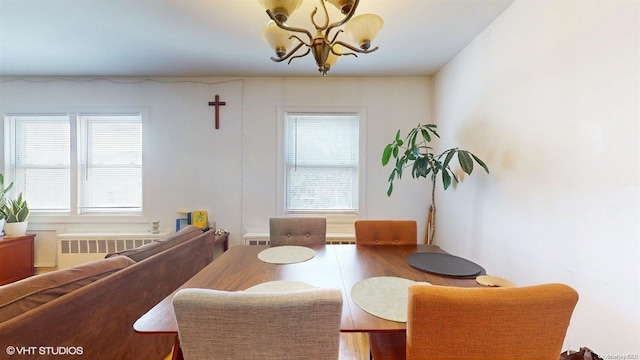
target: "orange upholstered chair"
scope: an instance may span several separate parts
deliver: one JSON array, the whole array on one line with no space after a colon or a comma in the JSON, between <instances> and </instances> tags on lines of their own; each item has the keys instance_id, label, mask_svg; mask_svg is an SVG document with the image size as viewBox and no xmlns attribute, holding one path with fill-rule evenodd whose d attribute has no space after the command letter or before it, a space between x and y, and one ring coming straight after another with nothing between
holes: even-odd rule
<instances>
[{"instance_id":1,"label":"orange upholstered chair","mask_svg":"<svg viewBox=\"0 0 640 360\"><path fill-rule=\"evenodd\" d=\"M417 226L416 221L412 220L357 220L354 224L355 230L356 244L365 245L388 245L417 244Z\"/></svg>"},{"instance_id":2,"label":"orange upholstered chair","mask_svg":"<svg viewBox=\"0 0 640 360\"><path fill-rule=\"evenodd\" d=\"M409 289L406 341L402 334L391 337L387 336L376 338L373 333L369 341L374 360L405 359L402 349L404 343L407 360L470 359L520 359L557 360L560 356L562 346L573 311L578 299L577 291L563 284L545 284L518 288L465 288L423 285L412 285Z\"/></svg>"},{"instance_id":3,"label":"orange upholstered chair","mask_svg":"<svg viewBox=\"0 0 640 360\"><path fill-rule=\"evenodd\" d=\"M356 244L361 245L394 245L417 244L417 223L413 220L357 220L354 222L355 232ZM367 333L368 342L372 342L371 336L376 338L380 344L397 344L401 341L404 344L404 336L399 340L397 339L398 335L394 333L381 333L375 334ZM391 351L397 353L396 348ZM390 337L386 341L384 337ZM373 357L373 352L369 354Z\"/></svg>"}]
</instances>

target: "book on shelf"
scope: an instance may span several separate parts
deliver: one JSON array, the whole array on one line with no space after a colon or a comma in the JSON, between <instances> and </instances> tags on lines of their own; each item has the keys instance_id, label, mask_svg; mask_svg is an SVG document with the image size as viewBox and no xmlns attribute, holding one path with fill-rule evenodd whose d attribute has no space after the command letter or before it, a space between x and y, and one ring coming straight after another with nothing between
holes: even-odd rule
<instances>
[{"instance_id":1,"label":"book on shelf","mask_svg":"<svg viewBox=\"0 0 640 360\"><path fill-rule=\"evenodd\" d=\"M185 216L185 218L177 218L176 221L176 231L178 231L187 226L188 224L188 220Z\"/></svg>"},{"instance_id":2,"label":"book on shelf","mask_svg":"<svg viewBox=\"0 0 640 360\"><path fill-rule=\"evenodd\" d=\"M192 225L196 226L202 229L207 229L208 227L208 215L207 211L201 210L195 210L197 211L193 211L188 214L188 223Z\"/></svg>"}]
</instances>

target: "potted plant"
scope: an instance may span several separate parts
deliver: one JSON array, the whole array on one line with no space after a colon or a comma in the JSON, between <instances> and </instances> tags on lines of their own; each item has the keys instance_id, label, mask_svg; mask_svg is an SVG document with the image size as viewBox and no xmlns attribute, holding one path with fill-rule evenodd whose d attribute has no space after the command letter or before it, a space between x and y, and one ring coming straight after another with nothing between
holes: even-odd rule
<instances>
[{"instance_id":1,"label":"potted plant","mask_svg":"<svg viewBox=\"0 0 640 360\"><path fill-rule=\"evenodd\" d=\"M405 168L412 166L411 172L412 178L429 177L432 183L431 194L431 201L427 223L427 231L424 242L432 245L435 233L435 218L436 214L435 197L436 180L441 177L445 191L453 182L458 183L458 178L449 166L452 159L456 154L462 171L470 175L474 167L474 161L482 167L489 174L488 168L484 162L471 152L457 148L448 149L439 154L435 154L432 147L428 145L434 137L440 137L436 130L437 126L433 124L418 124L415 128L411 129L405 138L401 139L400 130L398 130L394 140L384 148L382 159L383 167L388 164L391 158L395 158L395 165L388 179L387 195L391 196L393 189L393 180L401 178Z\"/></svg>"},{"instance_id":2,"label":"potted plant","mask_svg":"<svg viewBox=\"0 0 640 360\"><path fill-rule=\"evenodd\" d=\"M4 200L5 196L12 187L13 186L13 182L9 183L9 184L5 189L4 184L4 178L3 174L0 173L0 209L4 203ZM5 217L3 212L1 210L0 212L0 235L2 234L4 226L5 221Z\"/></svg>"},{"instance_id":3,"label":"potted plant","mask_svg":"<svg viewBox=\"0 0 640 360\"><path fill-rule=\"evenodd\" d=\"M30 212L26 201L23 197L22 192L16 199L12 199L9 197L5 197L2 205L0 208L0 212L4 217L6 222L4 229L6 235L9 236L21 235L26 233Z\"/></svg>"}]
</instances>

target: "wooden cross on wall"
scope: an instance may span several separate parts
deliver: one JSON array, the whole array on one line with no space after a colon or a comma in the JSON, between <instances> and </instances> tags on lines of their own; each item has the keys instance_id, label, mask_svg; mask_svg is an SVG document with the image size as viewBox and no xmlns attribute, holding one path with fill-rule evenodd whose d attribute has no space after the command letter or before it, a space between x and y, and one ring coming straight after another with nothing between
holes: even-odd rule
<instances>
[{"instance_id":1,"label":"wooden cross on wall","mask_svg":"<svg viewBox=\"0 0 640 360\"><path fill-rule=\"evenodd\" d=\"M215 101L211 102L208 103L209 106L215 106L215 129L219 129L219 110L220 106L225 106L227 102L221 102L217 93L215 96Z\"/></svg>"}]
</instances>

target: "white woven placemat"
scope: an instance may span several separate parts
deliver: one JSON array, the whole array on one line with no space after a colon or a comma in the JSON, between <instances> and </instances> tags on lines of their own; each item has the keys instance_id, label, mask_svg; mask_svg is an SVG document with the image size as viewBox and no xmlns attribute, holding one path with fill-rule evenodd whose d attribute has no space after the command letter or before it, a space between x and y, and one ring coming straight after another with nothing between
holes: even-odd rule
<instances>
[{"instance_id":1,"label":"white woven placemat","mask_svg":"<svg viewBox=\"0 0 640 360\"><path fill-rule=\"evenodd\" d=\"M292 291L312 289L317 287L310 284L297 281L282 280L278 281L271 281L259 284L246 289L245 291L250 292L287 292Z\"/></svg>"},{"instance_id":2,"label":"white woven placemat","mask_svg":"<svg viewBox=\"0 0 640 360\"><path fill-rule=\"evenodd\" d=\"M351 299L362 309L372 315L388 320L399 322L407 322L408 287L419 282L397 277L373 277L362 280L354 285L351 290ZM426 282L420 282L420 284L430 284Z\"/></svg>"},{"instance_id":3,"label":"white woven placemat","mask_svg":"<svg viewBox=\"0 0 640 360\"><path fill-rule=\"evenodd\" d=\"M500 277L487 275L483 275L476 277L476 281L480 284L493 287L517 287L514 283L509 280Z\"/></svg>"},{"instance_id":4,"label":"white woven placemat","mask_svg":"<svg viewBox=\"0 0 640 360\"><path fill-rule=\"evenodd\" d=\"M276 264L289 264L303 262L313 258L315 255L315 251L310 248L302 246L274 246L276 247L271 247L262 251L258 254L258 258L264 262Z\"/></svg>"}]
</instances>

